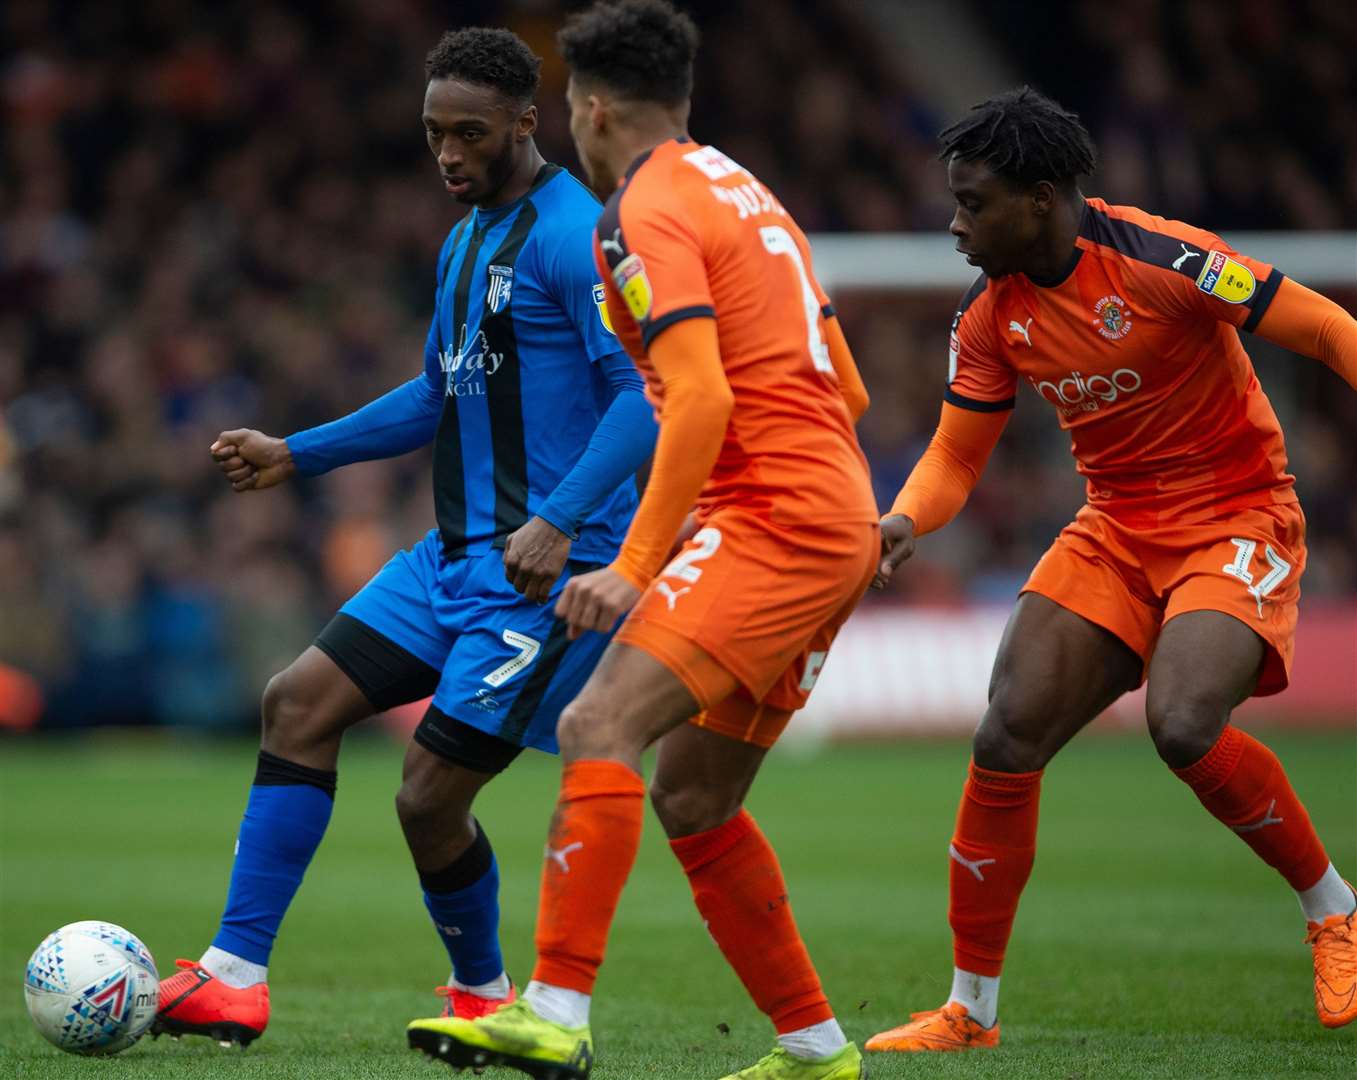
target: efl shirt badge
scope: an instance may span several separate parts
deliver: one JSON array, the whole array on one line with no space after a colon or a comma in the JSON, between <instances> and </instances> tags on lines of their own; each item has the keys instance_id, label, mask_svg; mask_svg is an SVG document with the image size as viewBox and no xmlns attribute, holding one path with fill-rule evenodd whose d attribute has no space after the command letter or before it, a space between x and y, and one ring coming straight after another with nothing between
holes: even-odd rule
<instances>
[{"instance_id":1,"label":"efl shirt badge","mask_svg":"<svg viewBox=\"0 0 1357 1080\"><path fill-rule=\"evenodd\" d=\"M638 254L631 254L617 264L613 271L614 283L626 302L631 315L639 323L648 318L653 307L653 295L643 262Z\"/></svg>"},{"instance_id":2,"label":"efl shirt badge","mask_svg":"<svg viewBox=\"0 0 1357 1080\"><path fill-rule=\"evenodd\" d=\"M514 272L512 266L500 265L489 265L488 270L489 281L486 296L486 306L492 314L497 314L507 306L510 299Z\"/></svg>"},{"instance_id":3,"label":"efl shirt badge","mask_svg":"<svg viewBox=\"0 0 1357 1080\"><path fill-rule=\"evenodd\" d=\"M606 302L606 293L602 283L598 283L593 286L592 295L598 310L600 319L606 330L610 333L615 334L611 321Z\"/></svg>"},{"instance_id":4,"label":"efl shirt badge","mask_svg":"<svg viewBox=\"0 0 1357 1080\"><path fill-rule=\"evenodd\" d=\"M1219 250L1214 250L1209 253L1204 266L1196 281L1197 287L1207 294L1215 296L1227 302L1237 304L1245 303L1253 296L1256 286L1255 277L1249 269Z\"/></svg>"}]
</instances>

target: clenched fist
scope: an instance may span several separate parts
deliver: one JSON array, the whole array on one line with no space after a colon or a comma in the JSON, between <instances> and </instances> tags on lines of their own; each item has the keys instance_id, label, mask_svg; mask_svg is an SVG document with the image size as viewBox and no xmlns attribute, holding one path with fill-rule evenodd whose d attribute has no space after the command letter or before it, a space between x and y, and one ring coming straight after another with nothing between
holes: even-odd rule
<instances>
[{"instance_id":1,"label":"clenched fist","mask_svg":"<svg viewBox=\"0 0 1357 1080\"><path fill-rule=\"evenodd\" d=\"M269 436L255 430L239 429L222 432L210 448L213 459L237 492L269 488L289 479L297 469L285 440Z\"/></svg>"}]
</instances>

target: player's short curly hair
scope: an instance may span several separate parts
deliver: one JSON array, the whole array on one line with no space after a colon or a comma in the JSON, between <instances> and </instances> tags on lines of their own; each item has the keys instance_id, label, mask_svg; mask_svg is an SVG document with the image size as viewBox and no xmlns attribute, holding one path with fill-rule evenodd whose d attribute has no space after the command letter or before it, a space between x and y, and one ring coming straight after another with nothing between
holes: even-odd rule
<instances>
[{"instance_id":1,"label":"player's short curly hair","mask_svg":"<svg viewBox=\"0 0 1357 1080\"><path fill-rule=\"evenodd\" d=\"M538 86L541 61L518 35L504 29L475 27L446 32L428 54L425 61L426 81L448 78L491 87L510 100L525 107L533 102Z\"/></svg>"},{"instance_id":2,"label":"player's short curly hair","mask_svg":"<svg viewBox=\"0 0 1357 1080\"><path fill-rule=\"evenodd\" d=\"M965 117L939 133L941 160L982 161L994 174L1017 186L1029 186L1044 180L1062 186L1072 186L1079 176L1094 172L1096 154L1093 141L1077 115L1028 86L998 94L972 108Z\"/></svg>"},{"instance_id":3,"label":"player's short curly hair","mask_svg":"<svg viewBox=\"0 0 1357 1080\"><path fill-rule=\"evenodd\" d=\"M691 18L666 0L598 0L591 7L570 17L557 36L559 49L568 66L578 75L599 82L627 98L674 106L691 96L693 63L700 35Z\"/></svg>"}]
</instances>

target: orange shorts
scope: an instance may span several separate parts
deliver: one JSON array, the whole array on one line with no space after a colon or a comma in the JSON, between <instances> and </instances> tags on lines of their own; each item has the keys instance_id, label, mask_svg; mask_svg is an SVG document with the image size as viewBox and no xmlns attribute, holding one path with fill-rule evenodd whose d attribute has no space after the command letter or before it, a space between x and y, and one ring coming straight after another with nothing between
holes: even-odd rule
<instances>
[{"instance_id":1,"label":"orange shorts","mask_svg":"<svg viewBox=\"0 0 1357 1080\"><path fill-rule=\"evenodd\" d=\"M1274 694L1286 688L1293 655L1301 576L1306 562L1305 519L1297 503L1240 510L1221 520L1131 530L1101 510L1085 505L1040 560L1022 591L1037 592L1116 635L1148 663L1163 624L1180 613L1207 610L1230 614L1253 629L1268 646L1255 696Z\"/></svg>"},{"instance_id":2,"label":"orange shorts","mask_svg":"<svg viewBox=\"0 0 1357 1080\"><path fill-rule=\"evenodd\" d=\"M879 555L879 529L875 522L780 527L738 508L719 508L704 520L699 530L651 584L617 633L617 640L644 650L671 669L691 691L704 711L694 722L745 742L771 747L793 711L805 704L836 634L868 586Z\"/></svg>"}]
</instances>

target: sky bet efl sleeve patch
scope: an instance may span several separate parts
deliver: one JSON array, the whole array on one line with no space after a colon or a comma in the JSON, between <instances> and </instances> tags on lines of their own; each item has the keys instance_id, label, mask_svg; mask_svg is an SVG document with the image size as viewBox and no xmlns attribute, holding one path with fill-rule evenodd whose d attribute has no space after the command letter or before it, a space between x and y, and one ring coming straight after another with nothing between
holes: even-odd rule
<instances>
[{"instance_id":1,"label":"sky bet efl sleeve patch","mask_svg":"<svg viewBox=\"0 0 1357 1080\"><path fill-rule=\"evenodd\" d=\"M1212 250L1208 254L1202 270L1196 280L1197 287L1203 292L1233 304L1245 304L1253 295L1256 289L1255 276L1248 268L1222 251Z\"/></svg>"},{"instance_id":2,"label":"sky bet efl sleeve patch","mask_svg":"<svg viewBox=\"0 0 1357 1080\"><path fill-rule=\"evenodd\" d=\"M593 286L592 295L601 321L608 333L616 335L607 309L605 289L603 283L598 283Z\"/></svg>"},{"instance_id":3,"label":"sky bet efl sleeve patch","mask_svg":"<svg viewBox=\"0 0 1357 1080\"><path fill-rule=\"evenodd\" d=\"M638 323L642 323L650 316L653 305L653 293L644 263L639 254L632 253L625 258L613 269L613 281L619 292L625 300L632 315Z\"/></svg>"}]
</instances>

